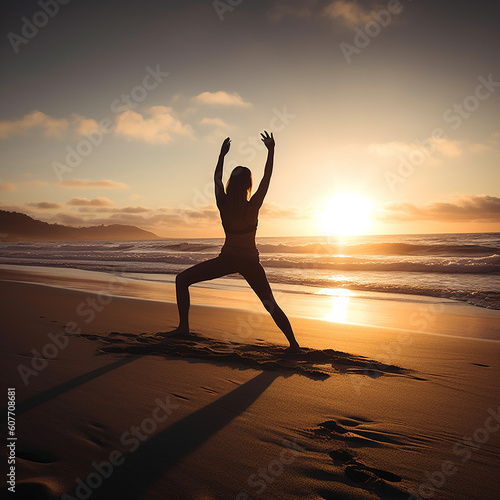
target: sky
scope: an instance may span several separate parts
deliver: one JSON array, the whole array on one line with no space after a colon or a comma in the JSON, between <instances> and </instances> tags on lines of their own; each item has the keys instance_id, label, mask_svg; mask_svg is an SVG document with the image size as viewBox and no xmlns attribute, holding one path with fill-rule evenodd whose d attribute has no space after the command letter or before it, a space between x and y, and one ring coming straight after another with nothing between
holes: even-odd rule
<instances>
[{"instance_id":1,"label":"sky","mask_svg":"<svg viewBox=\"0 0 500 500\"><path fill-rule=\"evenodd\" d=\"M165 237L223 237L213 192L213 173L223 138L232 137L231 150L226 158L224 181L236 164L252 169L255 190L265 168L266 152L258 136L264 129L274 133L276 144L274 174L260 217L258 236L298 236L357 233L380 234L479 232L500 231L500 29L500 4L496 2L409 0L372 1L322 0L285 1L275 0L167 1L28 0L10 3L1 16L0 209L25 213L42 221L77 226L119 223L135 225Z\"/></svg>"}]
</instances>

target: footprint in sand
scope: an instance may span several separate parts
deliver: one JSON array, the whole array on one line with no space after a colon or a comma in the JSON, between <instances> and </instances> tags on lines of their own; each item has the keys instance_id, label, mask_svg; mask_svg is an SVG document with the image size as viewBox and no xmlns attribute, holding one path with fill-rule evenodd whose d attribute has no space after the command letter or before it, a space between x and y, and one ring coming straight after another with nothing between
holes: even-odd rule
<instances>
[{"instance_id":1,"label":"footprint in sand","mask_svg":"<svg viewBox=\"0 0 500 500\"><path fill-rule=\"evenodd\" d=\"M367 473L374 475L379 478L392 482L400 482L402 478L399 476L390 472L368 466L357 460L352 453L345 449L338 449L330 452L329 455L335 463L339 463L343 465L348 465L345 470L345 474L347 477L355 482L365 482L368 477Z\"/></svg>"},{"instance_id":2,"label":"footprint in sand","mask_svg":"<svg viewBox=\"0 0 500 500\"><path fill-rule=\"evenodd\" d=\"M337 465L339 464L337 463L343 464L347 464L356 462L354 455L347 450L345 449L338 449L330 452L329 455L336 464Z\"/></svg>"},{"instance_id":3,"label":"footprint in sand","mask_svg":"<svg viewBox=\"0 0 500 500\"><path fill-rule=\"evenodd\" d=\"M390 473L376 469L366 468L365 466L351 465L346 467L345 472L345 476L353 483L357 486L377 495L383 495L398 499L408 498L408 492L401 489L396 486L389 484L378 474L374 471L380 472L386 475L390 475L399 479L387 479L390 481L401 481L400 477Z\"/></svg>"},{"instance_id":4,"label":"footprint in sand","mask_svg":"<svg viewBox=\"0 0 500 500\"><path fill-rule=\"evenodd\" d=\"M333 471L329 473L317 471L312 477L325 481L343 482L352 487L362 489L381 498L390 498L399 499L408 498L408 493L398 486L391 483L398 483L402 481L402 478L396 474L369 466L356 459L354 455L347 449L338 449L330 451L329 455L332 459L335 466L344 468L343 473L345 480L342 481L339 475ZM326 490L317 491L324 499L333 500L338 498L338 492L334 492Z\"/></svg>"},{"instance_id":5,"label":"footprint in sand","mask_svg":"<svg viewBox=\"0 0 500 500\"><path fill-rule=\"evenodd\" d=\"M336 421L330 420L319 424L319 426L324 428L335 432L340 434L344 434L348 432L349 432L346 428L341 425L339 425Z\"/></svg>"},{"instance_id":6,"label":"footprint in sand","mask_svg":"<svg viewBox=\"0 0 500 500\"><path fill-rule=\"evenodd\" d=\"M399 499L408 498L408 493L392 483L398 483L402 481L401 476L388 471L369 466L357 458L351 450L344 448L337 448L328 453L333 462L334 466L343 468L343 474L346 479L347 483L376 495ZM342 440L349 445L361 445L361 447L382 447L388 444L405 444L400 440L388 433L363 428L363 424L368 425L375 422L359 417L349 416L333 420L328 420L319 424L317 428L313 431L315 435L332 439ZM318 492L326 499L334 499L333 492L323 490Z\"/></svg>"},{"instance_id":7,"label":"footprint in sand","mask_svg":"<svg viewBox=\"0 0 500 500\"><path fill-rule=\"evenodd\" d=\"M363 419L358 419L354 418L345 418L338 421L332 420L328 420L319 424L317 428L312 431L315 435L333 439L338 439L347 442L352 446L363 447L380 447L389 444L394 444L403 445L407 444L395 434L375 430L360 428L363 424L373 423L371 421ZM337 422L342 422L342 425Z\"/></svg>"},{"instance_id":8,"label":"footprint in sand","mask_svg":"<svg viewBox=\"0 0 500 500\"><path fill-rule=\"evenodd\" d=\"M369 467L359 462L354 465L347 466L345 472L346 477L347 477L355 482L365 482L369 479L375 477L375 478L384 479L391 482L400 482L402 478L395 474L380 469Z\"/></svg>"}]
</instances>

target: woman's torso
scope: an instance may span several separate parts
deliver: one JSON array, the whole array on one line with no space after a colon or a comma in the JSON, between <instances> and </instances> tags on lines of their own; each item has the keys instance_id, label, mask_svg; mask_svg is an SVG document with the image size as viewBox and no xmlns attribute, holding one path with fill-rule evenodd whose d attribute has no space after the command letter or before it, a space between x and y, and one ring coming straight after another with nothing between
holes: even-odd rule
<instances>
[{"instance_id":1,"label":"woman's torso","mask_svg":"<svg viewBox=\"0 0 500 500\"><path fill-rule=\"evenodd\" d=\"M240 247L255 248L255 240L258 218L258 210L254 210L250 202L246 202L246 204L238 210L236 210L226 204L220 208L220 215L226 236L225 245Z\"/></svg>"}]
</instances>

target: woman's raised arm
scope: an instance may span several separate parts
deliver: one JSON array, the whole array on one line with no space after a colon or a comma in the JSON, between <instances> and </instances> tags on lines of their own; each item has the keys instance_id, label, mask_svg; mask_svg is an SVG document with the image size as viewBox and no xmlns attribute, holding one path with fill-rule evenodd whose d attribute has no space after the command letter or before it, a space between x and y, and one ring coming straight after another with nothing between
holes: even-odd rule
<instances>
[{"instance_id":1,"label":"woman's raised arm","mask_svg":"<svg viewBox=\"0 0 500 500\"><path fill-rule=\"evenodd\" d=\"M224 187L222 182L223 166L225 156L228 152L230 148L230 139L228 136L223 142L216 167L214 175L215 191L216 203L219 208L220 203L225 193Z\"/></svg>"},{"instance_id":2,"label":"woman's raised arm","mask_svg":"<svg viewBox=\"0 0 500 500\"><path fill-rule=\"evenodd\" d=\"M272 132L270 136L266 130L261 135L261 139L268 150L268 154L263 177L256 192L251 198L252 205L258 209L261 207L268 190L272 174L274 161L274 156L275 142Z\"/></svg>"}]
</instances>

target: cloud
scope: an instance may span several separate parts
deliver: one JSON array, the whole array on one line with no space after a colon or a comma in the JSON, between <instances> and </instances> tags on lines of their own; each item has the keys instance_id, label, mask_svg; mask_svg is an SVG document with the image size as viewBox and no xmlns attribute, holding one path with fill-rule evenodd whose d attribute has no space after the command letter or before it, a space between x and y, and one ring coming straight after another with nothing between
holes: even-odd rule
<instances>
[{"instance_id":1,"label":"cloud","mask_svg":"<svg viewBox=\"0 0 500 500\"><path fill-rule=\"evenodd\" d=\"M101 207L105 207L114 206L113 202L107 198L101 197L97 197L91 200L87 198L82 198L76 197L69 200L66 204L72 206L84 206Z\"/></svg>"},{"instance_id":2,"label":"cloud","mask_svg":"<svg viewBox=\"0 0 500 500\"><path fill-rule=\"evenodd\" d=\"M50 202L39 202L37 203L30 203L28 204L29 206L45 210L54 209L58 209L62 207L62 205L58 203Z\"/></svg>"},{"instance_id":3,"label":"cloud","mask_svg":"<svg viewBox=\"0 0 500 500\"><path fill-rule=\"evenodd\" d=\"M496 151L499 149L500 145L500 132L495 132L490 135L490 136L487 141L475 145L478 150L489 151Z\"/></svg>"},{"instance_id":4,"label":"cloud","mask_svg":"<svg viewBox=\"0 0 500 500\"><path fill-rule=\"evenodd\" d=\"M175 213L185 220L190 220L196 223L203 223L203 221L213 222L219 220L219 214L218 210L214 204L211 204L206 206L199 209L183 208L175 210Z\"/></svg>"},{"instance_id":5,"label":"cloud","mask_svg":"<svg viewBox=\"0 0 500 500\"><path fill-rule=\"evenodd\" d=\"M435 148L432 154L427 153L432 150L428 148L424 150L416 143L412 142L397 141L393 141L385 143L373 143L367 146L368 153L384 158L399 158L404 157L405 159L412 158L413 156L424 152L425 161L428 165L435 166L442 165L443 161L435 156L438 151L436 147L436 143L430 138L432 146ZM444 148L444 152L448 149Z\"/></svg>"},{"instance_id":6,"label":"cloud","mask_svg":"<svg viewBox=\"0 0 500 500\"><path fill-rule=\"evenodd\" d=\"M200 124L205 125L213 126L226 129L230 129L234 127L223 120L219 118L203 118L200 122Z\"/></svg>"},{"instance_id":7,"label":"cloud","mask_svg":"<svg viewBox=\"0 0 500 500\"><path fill-rule=\"evenodd\" d=\"M150 117L146 118L139 113L130 110L117 115L116 120L116 124L115 135L122 136L132 139L138 139L150 143L167 143L173 140L172 134L188 137L193 137L193 131L191 126L187 124L183 124L175 115L172 107L162 106L152 106L148 111Z\"/></svg>"},{"instance_id":8,"label":"cloud","mask_svg":"<svg viewBox=\"0 0 500 500\"><path fill-rule=\"evenodd\" d=\"M419 207L413 204L407 203L393 203L385 205L375 216L378 220L386 222L418 221L425 220L430 221L453 222L500 222L500 198L487 195L463 195L456 196L452 202L435 202Z\"/></svg>"},{"instance_id":9,"label":"cloud","mask_svg":"<svg viewBox=\"0 0 500 500\"><path fill-rule=\"evenodd\" d=\"M294 207L282 207L276 204L272 203L264 203L260 211L260 215L261 215L268 219L308 219L314 216L313 212L309 209L300 208Z\"/></svg>"},{"instance_id":10,"label":"cloud","mask_svg":"<svg viewBox=\"0 0 500 500\"><path fill-rule=\"evenodd\" d=\"M27 187L33 187L37 188L49 186L50 184L49 182L38 180L40 179L32 179L16 183L6 182L0 182L0 192L14 192L20 189Z\"/></svg>"},{"instance_id":11,"label":"cloud","mask_svg":"<svg viewBox=\"0 0 500 500\"><path fill-rule=\"evenodd\" d=\"M15 183L5 182L0 181L0 192L13 192L17 190Z\"/></svg>"},{"instance_id":12,"label":"cloud","mask_svg":"<svg viewBox=\"0 0 500 500\"><path fill-rule=\"evenodd\" d=\"M457 157L461 156L466 150L468 146L464 143L459 141L455 141L444 139L435 142L436 151L447 157Z\"/></svg>"},{"instance_id":13,"label":"cloud","mask_svg":"<svg viewBox=\"0 0 500 500\"><path fill-rule=\"evenodd\" d=\"M212 231L221 231L219 212L214 203L198 208L183 206L178 207L162 206L152 209L148 209L144 207L133 207L93 209L89 207L81 207L85 220L85 225L108 224L121 224L134 225L153 232L159 235L165 235L169 237L184 235L187 229L193 234L206 236ZM282 207L278 205L265 203L261 210L261 215L267 219L276 220L286 219L302 220L315 217L315 212L313 208ZM143 214L140 210L145 210Z\"/></svg>"},{"instance_id":14,"label":"cloud","mask_svg":"<svg viewBox=\"0 0 500 500\"><path fill-rule=\"evenodd\" d=\"M59 182L58 184L63 187L68 188L91 188L114 189L121 189L128 188L128 186L122 182L118 182L107 179L93 181L85 179L74 179L70 180L64 180Z\"/></svg>"},{"instance_id":15,"label":"cloud","mask_svg":"<svg viewBox=\"0 0 500 500\"><path fill-rule=\"evenodd\" d=\"M452 158L457 158L462 156L467 153L479 153L492 149L487 144L473 143L465 141L452 140L444 138L437 139L430 136L422 141L416 142L393 141L385 143L372 143L367 146L367 150L369 154L374 154L381 157L410 158L412 154L415 155L419 152L424 152L427 158L427 163L432 166L443 165L443 160L439 157Z\"/></svg>"},{"instance_id":16,"label":"cloud","mask_svg":"<svg viewBox=\"0 0 500 500\"><path fill-rule=\"evenodd\" d=\"M160 235L163 234L169 237L176 235L180 237L188 230L194 235L203 236L209 235L211 231L218 231L222 234L219 213L214 203L199 208L191 207L186 205L178 207L163 206L155 208L150 208L143 206L130 206L118 207L106 198L73 198L66 203L67 210L62 210L51 217L49 221L76 226L119 224L134 225ZM267 219L276 220L285 219L296 220L314 217L314 210L309 208L304 209L284 207L274 204L264 204L260 213ZM21 208L15 207L16 211L25 213L33 211L32 216L40 219L40 210L59 209L64 205L50 202L41 202L28 204Z\"/></svg>"},{"instance_id":17,"label":"cloud","mask_svg":"<svg viewBox=\"0 0 500 500\"><path fill-rule=\"evenodd\" d=\"M297 1L278 2L271 8L270 15L271 19L276 20L289 16L299 18L306 18L311 16L314 12L314 8L317 4L317 0L295 0Z\"/></svg>"},{"instance_id":18,"label":"cloud","mask_svg":"<svg viewBox=\"0 0 500 500\"><path fill-rule=\"evenodd\" d=\"M118 213L123 213L134 214L150 212L152 210L148 208L143 206L131 207L132 206L128 207L119 208Z\"/></svg>"},{"instance_id":19,"label":"cloud","mask_svg":"<svg viewBox=\"0 0 500 500\"><path fill-rule=\"evenodd\" d=\"M60 212L62 213L58 213L54 216L54 220L60 222L64 224L75 224L84 225L89 221L86 221L82 218L71 214Z\"/></svg>"},{"instance_id":20,"label":"cloud","mask_svg":"<svg viewBox=\"0 0 500 500\"><path fill-rule=\"evenodd\" d=\"M402 5L394 5L389 8L387 3L382 4L374 0L365 0L362 2L365 6L361 5L355 0L318 1L316 0L287 0L278 2L270 9L270 18L275 21L279 20L285 17L293 17L301 19L311 18L312 19L326 19L330 21L334 21L336 25L352 28L375 21L380 22L380 14L382 10L386 11L390 10L392 14L399 14L402 9ZM393 15L390 19L391 23L401 22Z\"/></svg>"},{"instance_id":21,"label":"cloud","mask_svg":"<svg viewBox=\"0 0 500 500\"><path fill-rule=\"evenodd\" d=\"M129 199L132 200L144 199L145 197L144 195L140 195L136 193L133 193L128 196Z\"/></svg>"},{"instance_id":22,"label":"cloud","mask_svg":"<svg viewBox=\"0 0 500 500\"><path fill-rule=\"evenodd\" d=\"M473 153L481 153L490 151L494 151L496 150L494 142L489 140L490 144L477 143L473 143L469 144L469 151Z\"/></svg>"},{"instance_id":23,"label":"cloud","mask_svg":"<svg viewBox=\"0 0 500 500\"><path fill-rule=\"evenodd\" d=\"M23 186L34 187L45 187L50 185L50 183L39 179L30 179L32 180L25 181L21 183Z\"/></svg>"},{"instance_id":24,"label":"cloud","mask_svg":"<svg viewBox=\"0 0 500 500\"><path fill-rule=\"evenodd\" d=\"M68 120L64 118L60 119L52 118L44 113L34 109L33 111L25 115L22 119L14 121L4 120L0 122L0 139L6 139L14 135L23 135L33 130L40 130L47 137L53 137L57 138L61 137L63 131L64 131L68 128L69 124Z\"/></svg>"},{"instance_id":25,"label":"cloud","mask_svg":"<svg viewBox=\"0 0 500 500\"><path fill-rule=\"evenodd\" d=\"M219 118L210 118L206 117L208 118L204 118L200 121L200 125L211 127L212 131L203 138L209 142L219 142L226 137L228 133L236 128L223 120Z\"/></svg>"},{"instance_id":26,"label":"cloud","mask_svg":"<svg viewBox=\"0 0 500 500\"><path fill-rule=\"evenodd\" d=\"M73 124L75 131L78 135L83 135L90 134L94 132L99 131L100 129L99 125L95 119L87 118L81 115L77 114L72 114L72 118Z\"/></svg>"},{"instance_id":27,"label":"cloud","mask_svg":"<svg viewBox=\"0 0 500 500\"><path fill-rule=\"evenodd\" d=\"M112 214L104 218L97 218L86 222L94 224L112 224L117 223L135 225L155 232L164 230L170 232L173 230L185 230L186 227L199 230L209 228L211 224L220 224L218 211L214 204L197 209L186 207L175 208L171 207L161 207L154 210L150 209L148 214L132 213L124 210L130 207L118 210L111 211Z\"/></svg>"},{"instance_id":28,"label":"cloud","mask_svg":"<svg viewBox=\"0 0 500 500\"><path fill-rule=\"evenodd\" d=\"M243 98L236 92L231 94L227 92L223 91L218 91L214 92L203 92L192 98L194 101L200 104L217 105L225 106L244 107L248 107L252 106L252 104L243 100Z\"/></svg>"},{"instance_id":29,"label":"cloud","mask_svg":"<svg viewBox=\"0 0 500 500\"><path fill-rule=\"evenodd\" d=\"M118 213L133 214L146 213L152 210L144 206L130 207L124 207L120 208L116 207L88 206L81 206L78 208L78 212L83 213Z\"/></svg>"},{"instance_id":30,"label":"cloud","mask_svg":"<svg viewBox=\"0 0 500 500\"><path fill-rule=\"evenodd\" d=\"M365 24L373 19L372 15L355 1L338 0L333 2L325 7L322 14L326 17L339 21L345 25L352 28L361 24Z\"/></svg>"},{"instance_id":31,"label":"cloud","mask_svg":"<svg viewBox=\"0 0 500 500\"><path fill-rule=\"evenodd\" d=\"M30 212L30 210L26 208L26 205L21 206L17 205L0 205L0 210L6 211L9 212L14 212L23 213Z\"/></svg>"}]
</instances>

